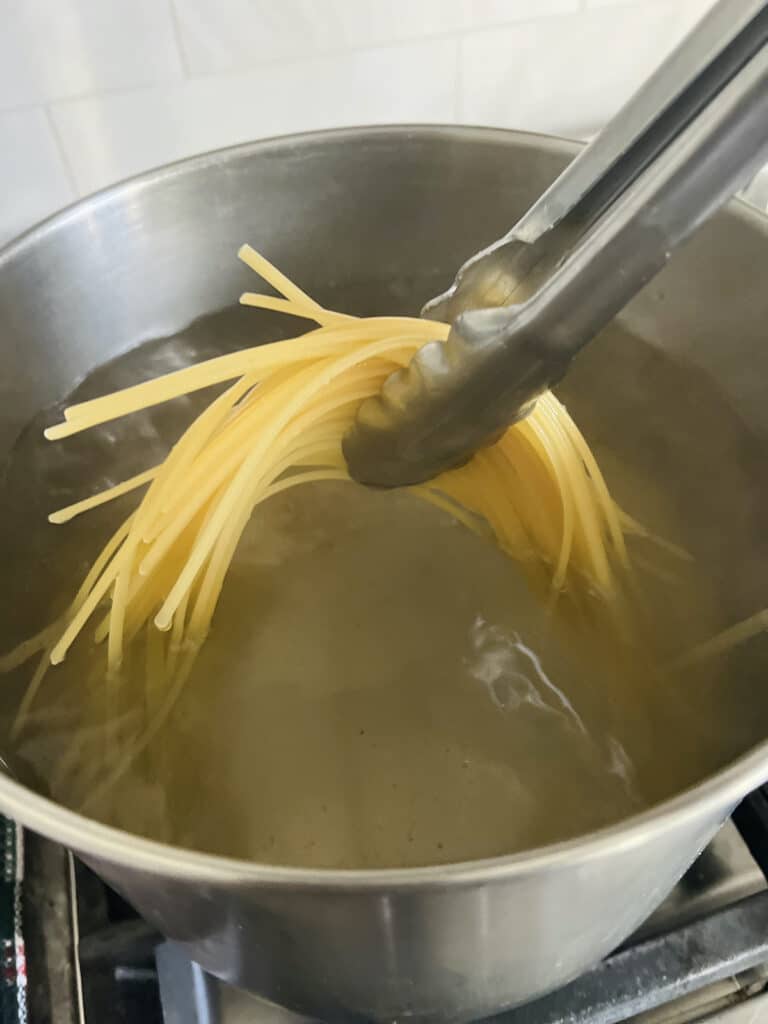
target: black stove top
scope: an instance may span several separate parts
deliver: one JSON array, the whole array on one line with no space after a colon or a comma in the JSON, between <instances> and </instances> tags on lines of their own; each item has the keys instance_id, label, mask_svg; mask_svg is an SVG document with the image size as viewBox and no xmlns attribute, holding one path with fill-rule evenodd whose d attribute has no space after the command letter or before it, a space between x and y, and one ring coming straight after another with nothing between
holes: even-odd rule
<instances>
[{"instance_id":1,"label":"black stove top","mask_svg":"<svg viewBox=\"0 0 768 1024\"><path fill-rule=\"evenodd\" d=\"M759 790L745 801L650 920L622 948L564 990L492 1019L498 1024L604 1024L630 1020L673 1024L716 1019L736 1023L736 1014L745 1013L744 1024L768 1018L768 793ZM122 899L65 850L29 834L25 843L25 934L28 970L27 998L30 1024L287 1024L301 1018L216 981L187 959L182 950L158 936Z\"/></svg>"}]
</instances>

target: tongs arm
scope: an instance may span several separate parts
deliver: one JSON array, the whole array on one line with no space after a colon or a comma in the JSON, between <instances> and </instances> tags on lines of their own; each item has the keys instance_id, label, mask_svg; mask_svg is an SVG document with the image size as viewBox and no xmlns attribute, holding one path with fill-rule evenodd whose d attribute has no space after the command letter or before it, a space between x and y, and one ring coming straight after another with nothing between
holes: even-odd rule
<instances>
[{"instance_id":1,"label":"tongs arm","mask_svg":"<svg viewBox=\"0 0 768 1024\"><path fill-rule=\"evenodd\" d=\"M719 0L590 144L586 146L507 234L468 260L458 272L452 288L425 305L424 316L449 322L468 309L495 307L524 300L545 279L582 234L684 130L745 64L768 43L768 15L766 0Z\"/></svg>"},{"instance_id":2,"label":"tongs arm","mask_svg":"<svg viewBox=\"0 0 768 1024\"><path fill-rule=\"evenodd\" d=\"M570 164L515 225L506 237L531 244L580 206L579 219L585 222L607 205L640 173L768 40L768 19L765 12L765 0L722 0L715 4L598 135Z\"/></svg>"},{"instance_id":3,"label":"tongs arm","mask_svg":"<svg viewBox=\"0 0 768 1024\"><path fill-rule=\"evenodd\" d=\"M710 14L710 27L735 6L752 14L686 88L681 87L653 128L655 142L645 132L615 181L619 160L584 192L584 180L573 171L568 189L574 200L558 220L552 211L526 215L527 226L552 222L529 248L516 237L513 246L535 254L523 274L530 296L514 307L470 309L455 320L447 342L424 345L407 369L389 377L379 397L364 402L344 447L351 473L360 481L384 486L418 483L466 459L527 411L535 397L562 377L574 355L665 265L675 247L686 239L749 178L768 155L768 3L722 1ZM487 253L470 262L453 295L454 299L484 259L493 264ZM570 249L552 260L551 237L575 239ZM503 264L490 290L509 292L509 284L501 282L508 265ZM681 56L691 44L691 36L674 56L677 68L691 67ZM595 216L583 231L580 226L586 209ZM549 194L557 194L560 178Z\"/></svg>"}]
</instances>

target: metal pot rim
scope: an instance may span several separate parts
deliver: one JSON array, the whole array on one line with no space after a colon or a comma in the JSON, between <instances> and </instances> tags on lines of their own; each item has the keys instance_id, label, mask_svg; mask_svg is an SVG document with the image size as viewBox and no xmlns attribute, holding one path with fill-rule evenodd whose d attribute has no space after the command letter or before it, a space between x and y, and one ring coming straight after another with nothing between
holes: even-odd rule
<instances>
[{"instance_id":1,"label":"metal pot rim","mask_svg":"<svg viewBox=\"0 0 768 1024\"><path fill-rule=\"evenodd\" d=\"M747 792L768 780L768 739L715 775L650 809L586 835L554 844L499 857L462 863L401 869L345 870L272 866L199 852L156 842L97 822L37 794L7 776L0 775L0 807L26 827L96 859L120 863L128 859L133 870L214 885L237 884L312 889L387 890L450 885L473 885L495 880L508 881L559 868L563 864L586 864L641 844L661 829L685 825L691 819L701 817L703 804L713 807L733 806ZM141 189L190 171L253 153L290 146L303 147L323 140L340 141L401 135L405 141L437 135L463 141L492 142L513 139L519 144L575 153L580 146L578 142L544 134L483 127L430 124L408 124L341 128L279 136L220 149L183 159L124 180L68 206L0 248L0 270L69 220L108 202L114 194ZM748 220L754 228L768 235L768 217L738 198L729 204L729 215Z\"/></svg>"}]
</instances>

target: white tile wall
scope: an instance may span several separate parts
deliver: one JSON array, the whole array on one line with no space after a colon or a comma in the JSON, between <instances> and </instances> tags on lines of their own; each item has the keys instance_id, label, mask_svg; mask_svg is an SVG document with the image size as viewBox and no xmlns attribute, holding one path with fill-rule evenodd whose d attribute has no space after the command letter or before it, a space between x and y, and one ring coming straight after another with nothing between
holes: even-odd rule
<instances>
[{"instance_id":1,"label":"white tile wall","mask_svg":"<svg viewBox=\"0 0 768 1024\"><path fill-rule=\"evenodd\" d=\"M191 79L173 87L157 88L53 104L53 115L81 193L92 191L122 176L196 152L259 137L338 125L398 121L450 121L454 119L457 41L446 39L272 65L242 74Z\"/></svg>"},{"instance_id":2,"label":"white tile wall","mask_svg":"<svg viewBox=\"0 0 768 1024\"><path fill-rule=\"evenodd\" d=\"M122 89L171 79L181 75L181 66L170 8L165 0L0 0L0 109L44 102L53 99L111 89Z\"/></svg>"},{"instance_id":3,"label":"white tile wall","mask_svg":"<svg viewBox=\"0 0 768 1024\"><path fill-rule=\"evenodd\" d=\"M582 138L593 134L614 113L699 18L704 5L698 0L658 0L639 4L583 10L569 16L469 34L462 42L462 94L459 118L464 121L562 134Z\"/></svg>"},{"instance_id":4,"label":"white tile wall","mask_svg":"<svg viewBox=\"0 0 768 1024\"><path fill-rule=\"evenodd\" d=\"M199 151L262 136L320 127L393 121L468 121L585 136L597 130L712 0L0 0L0 241L73 198L143 169Z\"/></svg>"},{"instance_id":5,"label":"white tile wall","mask_svg":"<svg viewBox=\"0 0 768 1024\"><path fill-rule=\"evenodd\" d=\"M75 191L50 130L45 111L37 109L0 113L0 213L0 245L55 209L75 199Z\"/></svg>"},{"instance_id":6,"label":"white tile wall","mask_svg":"<svg viewBox=\"0 0 768 1024\"><path fill-rule=\"evenodd\" d=\"M590 8L621 5L625 5L632 0L585 0L584 7L588 9Z\"/></svg>"},{"instance_id":7,"label":"white tile wall","mask_svg":"<svg viewBox=\"0 0 768 1024\"><path fill-rule=\"evenodd\" d=\"M193 73L207 74L248 67L280 59L437 35L445 35L490 25L578 10L580 0L381 0L377 2L342 0L228 0L217 6L210 0L173 0L177 14L181 43L189 70Z\"/></svg>"}]
</instances>

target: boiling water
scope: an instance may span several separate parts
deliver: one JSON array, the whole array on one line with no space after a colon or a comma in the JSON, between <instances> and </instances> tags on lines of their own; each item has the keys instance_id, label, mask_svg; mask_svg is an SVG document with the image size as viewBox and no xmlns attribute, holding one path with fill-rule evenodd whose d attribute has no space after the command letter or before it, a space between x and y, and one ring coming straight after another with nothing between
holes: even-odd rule
<instances>
[{"instance_id":1,"label":"boiling water","mask_svg":"<svg viewBox=\"0 0 768 1024\"><path fill-rule=\"evenodd\" d=\"M677 560L646 540L633 547L644 620L642 645L618 644L579 650L530 592L518 569L489 542L468 532L445 514L407 495L374 493L348 484L315 485L281 495L256 511L238 551L207 643L178 703L150 745L88 810L94 816L132 831L193 848L269 862L334 867L406 866L487 857L565 838L619 819L704 777L768 733L768 701L746 698L758 669L754 643L735 680L728 660L682 676L659 669L687 647L756 607L757 594L730 596L723 579L730 558L758 558L741 502L736 516L720 496L745 492L751 457L742 425L705 379L684 373L685 388L698 388L699 402L664 401L663 388L682 371L626 338L644 370L631 377L633 400L645 413L627 425L627 394L607 383L604 403L575 412L624 506L664 537L692 546L695 561ZM41 426L57 418L50 410L25 432L7 465L1 545L7 580L2 609L9 645L46 623L65 603L104 539L135 499L128 498L63 527L47 526L45 513L153 464L210 395L174 403L54 446L40 440ZM50 672L27 727L11 746L11 761L26 780L76 808L125 755L120 725L106 732L91 721L83 690L85 650ZM204 357L245 342L253 324L238 313L204 322L174 339L149 344L97 372L79 389L78 397L98 394ZM696 457L680 459L693 435L700 445L715 433L741 454L722 463L719 494L704 493ZM26 668L7 678L8 713L29 675ZM136 707L143 708L141 672L136 674Z\"/></svg>"}]
</instances>

